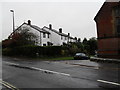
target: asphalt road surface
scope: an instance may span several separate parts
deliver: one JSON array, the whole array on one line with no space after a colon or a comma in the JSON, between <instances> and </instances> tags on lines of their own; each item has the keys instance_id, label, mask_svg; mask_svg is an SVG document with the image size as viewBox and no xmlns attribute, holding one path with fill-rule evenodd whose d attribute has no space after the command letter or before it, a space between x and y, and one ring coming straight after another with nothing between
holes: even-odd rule
<instances>
[{"instance_id":1,"label":"asphalt road surface","mask_svg":"<svg viewBox=\"0 0 120 90\"><path fill-rule=\"evenodd\" d=\"M75 60L57 61L41 61L35 60L23 59L7 57L2 57L2 80L0 81L4 88L3 87L3 90L7 90L5 88L11 88L11 90L18 90L16 89L23 90L29 88L30 90L30 88L34 90L36 88L99 88L102 90L106 90L109 88L115 88L116 90L120 90L120 85L119 76L120 68L119 64L109 63L102 63L92 62L88 60Z\"/></svg>"}]
</instances>

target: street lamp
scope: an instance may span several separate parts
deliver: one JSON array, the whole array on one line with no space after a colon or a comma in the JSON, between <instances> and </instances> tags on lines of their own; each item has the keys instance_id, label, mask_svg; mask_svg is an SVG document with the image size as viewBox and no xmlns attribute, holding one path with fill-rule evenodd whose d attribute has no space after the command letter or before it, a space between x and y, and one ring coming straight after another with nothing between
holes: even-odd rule
<instances>
[{"instance_id":1,"label":"street lamp","mask_svg":"<svg viewBox=\"0 0 120 90\"><path fill-rule=\"evenodd\" d=\"M14 18L14 10L11 10L9 11L13 13L13 32L15 29Z\"/></svg>"}]
</instances>

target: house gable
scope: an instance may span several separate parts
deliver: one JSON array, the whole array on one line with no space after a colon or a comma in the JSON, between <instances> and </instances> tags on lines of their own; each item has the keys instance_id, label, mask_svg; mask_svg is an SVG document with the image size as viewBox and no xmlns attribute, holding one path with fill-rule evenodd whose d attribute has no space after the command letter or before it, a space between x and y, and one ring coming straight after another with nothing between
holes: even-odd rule
<instances>
[{"instance_id":1,"label":"house gable","mask_svg":"<svg viewBox=\"0 0 120 90\"><path fill-rule=\"evenodd\" d=\"M120 3L118 2L105 2L102 6L101 8L97 14L94 19L96 22L97 28L97 32L98 38L102 38L113 37L114 36L115 38L116 34L114 23L115 22L114 15L114 7L118 6L119 4L120 6Z\"/></svg>"},{"instance_id":2,"label":"house gable","mask_svg":"<svg viewBox=\"0 0 120 90\"><path fill-rule=\"evenodd\" d=\"M117 23L117 19L120 23L120 17L119 19L120 13L120 2L105 2L97 14L94 19L96 22L97 27L98 43L98 57L109 58L120 58L120 37L117 30L118 27L118 25L120 29L120 24L117 25L118 21ZM115 15L117 12L118 16ZM120 30L119 28L118 30Z\"/></svg>"}]
</instances>

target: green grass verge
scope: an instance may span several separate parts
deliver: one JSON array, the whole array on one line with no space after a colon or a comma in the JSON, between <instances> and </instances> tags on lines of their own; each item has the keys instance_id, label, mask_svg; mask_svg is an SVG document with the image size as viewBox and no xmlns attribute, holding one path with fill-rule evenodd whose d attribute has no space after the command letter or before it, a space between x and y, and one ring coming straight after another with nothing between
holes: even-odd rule
<instances>
[{"instance_id":1,"label":"green grass verge","mask_svg":"<svg viewBox=\"0 0 120 90\"><path fill-rule=\"evenodd\" d=\"M44 56L40 57L32 57L18 56L11 56L9 57L18 58L22 60L27 60L25 61L30 60L35 61L33 60L37 61L35 60L40 61L45 61L43 60L47 61L50 60L48 61L52 60L50 61L63 60L71 60L75 59L71 56L65 56L67 57L60 56L62 57L58 56L54 57L51 56L51 57L46 56L42 57Z\"/></svg>"},{"instance_id":2,"label":"green grass verge","mask_svg":"<svg viewBox=\"0 0 120 90\"><path fill-rule=\"evenodd\" d=\"M38 58L36 59L45 60L73 60L75 58L71 57L40 57L42 58Z\"/></svg>"}]
</instances>

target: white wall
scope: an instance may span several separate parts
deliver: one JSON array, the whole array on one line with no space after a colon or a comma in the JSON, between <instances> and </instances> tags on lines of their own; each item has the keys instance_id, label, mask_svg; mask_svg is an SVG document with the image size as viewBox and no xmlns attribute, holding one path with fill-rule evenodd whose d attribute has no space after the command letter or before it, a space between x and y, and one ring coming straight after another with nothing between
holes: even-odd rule
<instances>
[{"instance_id":1,"label":"white wall","mask_svg":"<svg viewBox=\"0 0 120 90\"><path fill-rule=\"evenodd\" d=\"M68 40L68 38L67 36L65 40L65 36L62 36L61 44L62 46L64 42L65 43L67 44Z\"/></svg>"},{"instance_id":2,"label":"white wall","mask_svg":"<svg viewBox=\"0 0 120 90\"><path fill-rule=\"evenodd\" d=\"M34 33L32 34L36 35L37 39L36 37L34 40L36 43L35 44L40 46L40 32L35 29L30 27L29 25L25 24L24 23L21 27L23 31L25 27L26 29L27 27L30 31L28 32Z\"/></svg>"},{"instance_id":3,"label":"white wall","mask_svg":"<svg viewBox=\"0 0 120 90\"><path fill-rule=\"evenodd\" d=\"M49 37L48 39L48 34L47 33L45 34L46 36L47 37L43 38L43 33L41 33L41 37L42 41L41 39L42 43L41 43L43 47L43 44L46 44L47 47L48 43L46 42L50 42L50 35L49 33Z\"/></svg>"},{"instance_id":4,"label":"white wall","mask_svg":"<svg viewBox=\"0 0 120 90\"><path fill-rule=\"evenodd\" d=\"M39 46L43 46L43 44L46 44L47 46L47 42L51 40L48 38L47 39L47 35L46 33L46 38L43 38L43 33L38 31L38 30L35 29L30 27L29 25L25 24L24 23L21 27L22 29L27 28L31 31L28 32L30 32L37 36L37 39L34 39L36 43L35 44Z\"/></svg>"},{"instance_id":5,"label":"white wall","mask_svg":"<svg viewBox=\"0 0 120 90\"><path fill-rule=\"evenodd\" d=\"M62 43L66 43L67 45L68 41L68 37L67 36L65 40L65 35L64 37L63 35L61 40L61 35L58 34L53 31L49 30L49 29L44 27L45 30L51 33L50 38L50 42L52 42L54 46L59 46L64 44ZM69 38L69 42L75 42L75 40Z\"/></svg>"},{"instance_id":6,"label":"white wall","mask_svg":"<svg viewBox=\"0 0 120 90\"><path fill-rule=\"evenodd\" d=\"M47 47L48 45L47 41L48 42L49 42L53 43L53 46L59 46L64 44L62 43L66 43L66 45L68 41L68 37L67 36L65 40L65 35L64 37L63 35L61 40L61 35L58 34L52 31L47 28L44 27L45 30L49 32L50 32L49 37L48 39L48 35L46 32L46 36L47 37L43 38L43 33L38 31L38 30L35 29L30 27L29 25L25 24L24 23L21 27L22 29L27 28L31 31L28 32L31 32L38 37L37 38L36 40L35 38L36 45L43 46L43 44L46 44ZM76 41L74 40L69 38L69 41L74 42Z\"/></svg>"},{"instance_id":7,"label":"white wall","mask_svg":"<svg viewBox=\"0 0 120 90\"><path fill-rule=\"evenodd\" d=\"M53 43L53 46L60 46L61 44L61 36L56 33L52 31L47 28L44 28L45 30L51 33L50 36L50 42Z\"/></svg>"}]
</instances>

